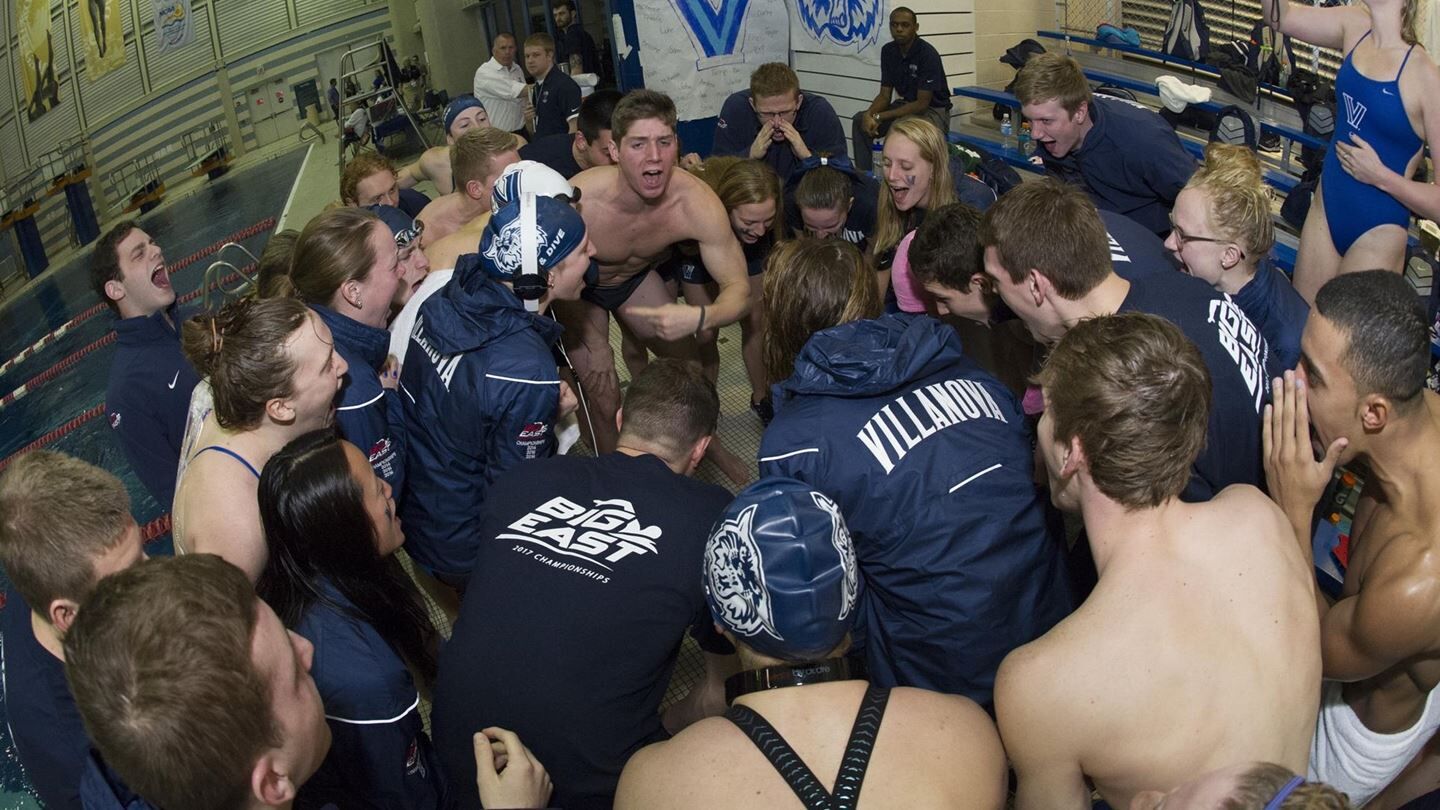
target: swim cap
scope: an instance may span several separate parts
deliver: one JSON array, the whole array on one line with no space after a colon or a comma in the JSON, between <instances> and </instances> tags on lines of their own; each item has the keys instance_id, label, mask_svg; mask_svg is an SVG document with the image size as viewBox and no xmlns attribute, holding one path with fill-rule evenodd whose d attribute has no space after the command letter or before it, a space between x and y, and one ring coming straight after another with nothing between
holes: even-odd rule
<instances>
[{"instance_id":1,"label":"swim cap","mask_svg":"<svg viewBox=\"0 0 1440 810\"><path fill-rule=\"evenodd\" d=\"M546 197L564 196L571 205L579 201L579 191L557 171L539 162L531 160L521 160L506 167L492 187L492 214L510 202L518 199L521 192L527 192Z\"/></svg>"},{"instance_id":2,"label":"swim cap","mask_svg":"<svg viewBox=\"0 0 1440 810\"><path fill-rule=\"evenodd\" d=\"M450 129L456 118L465 110L471 108L478 108L484 111L484 105L473 94L463 94L453 99L445 108L443 115L444 132L451 135Z\"/></svg>"},{"instance_id":3,"label":"swim cap","mask_svg":"<svg viewBox=\"0 0 1440 810\"><path fill-rule=\"evenodd\" d=\"M750 485L735 498L712 529L705 549L703 578L707 600L715 622L762 655L786 661L799 661L823 656L837 646L854 624L859 572L851 539L837 503L802 482L784 478L767 478Z\"/></svg>"},{"instance_id":4,"label":"swim cap","mask_svg":"<svg viewBox=\"0 0 1440 810\"><path fill-rule=\"evenodd\" d=\"M423 222L408 215L396 207L377 204L366 206L366 209L377 215L385 225L389 227L394 237L397 247L404 248L417 243L424 229Z\"/></svg>"},{"instance_id":5,"label":"swim cap","mask_svg":"<svg viewBox=\"0 0 1440 810\"><path fill-rule=\"evenodd\" d=\"M538 271L543 271L558 265L583 242L586 230L584 222L578 213L569 205L549 197L539 196L535 200ZM521 261L522 241L521 203L517 200L509 203L493 214L483 233L480 245L480 254L483 267L489 276L500 280L512 281L522 273Z\"/></svg>"}]
</instances>

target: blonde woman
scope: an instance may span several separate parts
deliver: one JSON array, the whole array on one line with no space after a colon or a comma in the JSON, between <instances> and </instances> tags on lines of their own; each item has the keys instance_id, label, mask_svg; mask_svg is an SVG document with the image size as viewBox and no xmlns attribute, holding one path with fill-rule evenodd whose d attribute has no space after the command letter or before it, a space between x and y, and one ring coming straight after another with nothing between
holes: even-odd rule
<instances>
[{"instance_id":1,"label":"blonde woman","mask_svg":"<svg viewBox=\"0 0 1440 810\"><path fill-rule=\"evenodd\" d=\"M1256 154L1242 146L1212 144L1207 148L1204 162L1177 197L1171 216L1172 229L1164 244L1186 272L1210 284L1216 290L1229 295L1262 334L1284 370L1294 368L1299 358L1300 339L1310 308L1281 272L1267 259L1275 240L1269 195Z\"/></svg>"}]
</instances>

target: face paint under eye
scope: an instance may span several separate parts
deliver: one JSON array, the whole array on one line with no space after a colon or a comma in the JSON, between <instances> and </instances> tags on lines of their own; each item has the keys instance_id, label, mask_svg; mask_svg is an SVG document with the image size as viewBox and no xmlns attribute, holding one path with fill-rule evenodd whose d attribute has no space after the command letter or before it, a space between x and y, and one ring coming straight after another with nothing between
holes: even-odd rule
<instances>
[{"instance_id":1,"label":"face paint under eye","mask_svg":"<svg viewBox=\"0 0 1440 810\"><path fill-rule=\"evenodd\" d=\"M916 180L916 175L905 175L905 179L908 185L914 186Z\"/></svg>"}]
</instances>

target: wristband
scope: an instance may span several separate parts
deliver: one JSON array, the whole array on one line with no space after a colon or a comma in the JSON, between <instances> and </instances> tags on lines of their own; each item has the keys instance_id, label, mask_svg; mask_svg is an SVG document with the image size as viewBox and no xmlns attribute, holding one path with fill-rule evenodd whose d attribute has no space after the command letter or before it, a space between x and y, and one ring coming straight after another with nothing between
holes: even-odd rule
<instances>
[{"instance_id":1,"label":"wristband","mask_svg":"<svg viewBox=\"0 0 1440 810\"><path fill-rule=\"evenodd\" d=\"M693 336L698 338L699 333L703 330L705 321L705 305L699 306L700 312L699 318L696 329Z\"/></svg>"}]
</instances>

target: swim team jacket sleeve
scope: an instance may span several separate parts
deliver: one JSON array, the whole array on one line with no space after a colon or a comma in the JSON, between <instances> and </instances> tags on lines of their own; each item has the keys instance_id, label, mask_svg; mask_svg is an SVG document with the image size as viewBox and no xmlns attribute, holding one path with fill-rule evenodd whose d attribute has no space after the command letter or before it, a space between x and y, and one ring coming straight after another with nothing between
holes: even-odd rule
<instances>
[{"instance_id":1,"label":"swim team jacket sleeve","mask_svg":"<svg viewBox=\"0 0 1440 810\"><path fill-rule=\"evenodd\" d=\"M535 367L523 376L512 377L487 371L483 378L484 397L490 405L483 412L487 424L484 439L485 455L496 475L520 462L553 456L555 452L554 426L559 402L559 380L554 365L546 368Z\"/></svg>"}]
</instances>

